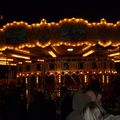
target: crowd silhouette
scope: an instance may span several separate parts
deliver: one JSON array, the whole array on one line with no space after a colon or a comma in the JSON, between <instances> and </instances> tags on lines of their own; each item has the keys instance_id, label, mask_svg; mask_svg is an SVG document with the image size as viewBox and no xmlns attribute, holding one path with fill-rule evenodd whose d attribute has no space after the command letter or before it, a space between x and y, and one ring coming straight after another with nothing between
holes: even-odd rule
<instances>
[{"instance_id":1,"label":"crowd silhouette","mask_svg":"<svg viewBox=\"0 0 120 120\"><path fill-rule=\"evenodd\" d=\"M30 96L30 99L29 104L25 93L25 89L24 86L17 85L10 83L12 84L6 85L7 84L0 85L0 120L31 120L35 119L46 120L79 120L77 119L82 120L78 114L82 113L82 111L84 107L87 103L92 101L96 102L91 96L91 94L93 93L87 92L91 90L94 91L94 95L95 95L97 99L98 95L100 98L101 96L100 101L97 101L100 105L103 111L105 108L105 112L110 113L108 114L116 115L120 114L120 92L119 94L120 86L119 88L120 84L118 77L111 82L111 83L106 86L101 87L99 81L95 79L91 80L85 88L86 89L76 91L72 91L65 86L62 86L60 90L60 96L56 98L53 99L52 95L47 93L44 89L34 90L32 96ZM76 107L75 109L76 100L73 99L77 99L77 108ZM78 115L79 117L78 118L74 117L74 116ZM91 100L88 99L91 98ZM76 108L77 109L77 113L76 110ZM77 98L76 96L77 93ZM73 114L75 115L70 115Z\"/></svg>"}]
</instances>

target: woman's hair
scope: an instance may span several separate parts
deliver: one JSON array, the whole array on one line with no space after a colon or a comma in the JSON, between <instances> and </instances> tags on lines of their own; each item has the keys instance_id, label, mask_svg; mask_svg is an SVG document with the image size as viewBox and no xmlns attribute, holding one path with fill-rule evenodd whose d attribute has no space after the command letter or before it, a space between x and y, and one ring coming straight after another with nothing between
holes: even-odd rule
<instances>
[{"instance_id":1,"label":"woman's hair","mask_svg":"<svg viewBox=\"0 0 120 120\"><path fill-rule=\"evenodd\" d=\"M103 115L104 117L103 113L104 113L100 107L99 105L98 105L94 102L90 102L84 107L83 112L83 116L84 120L103 120Z\"/></svg>"}]
</instances>

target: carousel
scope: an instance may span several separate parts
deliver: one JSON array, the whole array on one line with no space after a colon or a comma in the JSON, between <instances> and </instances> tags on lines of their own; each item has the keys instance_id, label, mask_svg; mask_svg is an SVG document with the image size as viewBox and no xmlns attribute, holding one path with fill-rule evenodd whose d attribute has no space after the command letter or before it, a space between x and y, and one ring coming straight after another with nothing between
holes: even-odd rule
<instances>
[{"instance_id":1,"label":"carousel","mask_svg":"<svg viewBox=\"0 0 120 120\"><path fill-rule=\"evenodd\" d=\"M10 84L12 81L16 84L21 84L21 83L25 85L27 89L26 94L28 94L29 90L35 89L39 89L43 88L47 91L51 92L55 91L59 94L60 87L63 85L72 90L77 90L75 89L83 88L89 81L91 77L97 78L103 86L104 85L108 84L117 72L115 68L115 63L120 61L120 20L115 23L108 23L105 19L101 19L100 22L91 22L91 23L86 20L79 18L73 18L69 19L65 18L65 19L61 20L57 23L53 22L48 23L44 18L38 23L29 24L25 22L21 21L20 22L14 21L3 26L0 30L0 64L1 70L0 74L2 75L0 79L1 84L5 83Z\"/></svg>"}]
</instances>

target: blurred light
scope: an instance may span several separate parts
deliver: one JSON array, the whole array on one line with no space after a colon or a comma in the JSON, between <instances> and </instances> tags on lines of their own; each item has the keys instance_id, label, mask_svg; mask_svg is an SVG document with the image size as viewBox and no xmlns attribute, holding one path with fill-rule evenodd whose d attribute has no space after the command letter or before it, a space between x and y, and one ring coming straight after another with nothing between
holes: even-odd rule
<instances>
[{"instance_id":1,"label":"blurred light","mask_svg":"<svg viewBox=\"0 0 120 120\"><path fill-rule=\"evenodd\" d=\"M52 57L56 57L55 53L52 51L48 51L48 52Z\"/></svg>"},{"instance_id":2,"label":"blurred light","mask_svg":"<svg viewBox=\"0 0 120 120\"><path fill-rule=\"evenodd\" d=\"M70 52L74 50L73 48L69 48L66 50Z\"/></svg>"},{"instance_id":3,"label":"blurred light","mask_svg":"<svg viewBox=\"0 0 120 120\"><path fill-rule=\"evenodd\" d=\"M13 57L25 59L30 59L30 57L20 55L12 54L11 56Z\"/></svg>"},{"instance_id":4,"label":"blurred light","mask_svg":"<svg viewBox=\"0 0 120 120\"><path fill-rule=\"evenodd\" d=\"M83 53L83 57L85 57L95 52L94 50L91 50L89 51L84 54Z\"/></svg>"}]
</instances>

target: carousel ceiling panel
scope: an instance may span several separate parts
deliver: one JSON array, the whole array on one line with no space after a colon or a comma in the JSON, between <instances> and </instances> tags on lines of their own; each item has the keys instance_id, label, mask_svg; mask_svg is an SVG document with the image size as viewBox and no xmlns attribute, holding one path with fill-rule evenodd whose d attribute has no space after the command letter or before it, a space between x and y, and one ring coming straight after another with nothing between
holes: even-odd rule
<instances>
[{"instance_id":1,"label":"carousel ceiling panel","mask_svg":"<svg viewBox=\"0 0 120 120\"><path fill-rule=\"evenodd\" d=\"M66 56L69 55L69 56L72 55L73 56L73 55L82 55L83 52L86 51L88 48L87 48L88 46L87 45L82 45L82 46L65 46L65 45L61 45L61 46L52 46L52 47L57 54L61 56L62 55L65 56L66 55ZM85 49L86 47L87 49ZM89 48L90 48L90 47Z\"/></svg>"},{"instance_id":2,"label":"carousel ceiling panel","mask_svg":"<svg viewBox=\"0 0 120 120\"><path fill-rule=\"evenodd\" d=\"M20 61L24 62L26 60L25 57L29 57L31 61L32 60L40 58L48 57L52 57L49 53L49 51L53 51L51 52L55 53L56 57L67 56L77 56L81 57L92 56L90 57L95 56L107 56L112 52L108 52L112 50L114 49L111 47L109 47L111 46L105 47L98 45L99 44L93 46L87 45L83 44L85 45L75 46L65 46L67 45L54 46L50 45L44 48L37 46L36 46L32 48L25 47L22 49L15 49L11 50L7 49L1 52L0 56L2 57L6 57L14 59L14 62L18 62ZM118 57L117 55L117 58L115 56L114 59L117 59L120 57L120 56ZM21 55L21 59L20 57ZM86 54L88 55L85 55ZM17 55L19 56L16 56ZM115 47L114 50L115 48L116 49Z\"/></svg>"},{"instance_id":3,"label":"carousel ceiling panel","mask_svg":"<svg viewBox=\"0 0 120 120\"><path fill-rule=\"evenodd\" d=\"M40 57L49 56L49 54L47 48L42 48L37 46L33 48L24 48L24 50L26 50L30 51L31 57L34 56L32 57L42 56Z\"/></svg>"}]
</instances>

